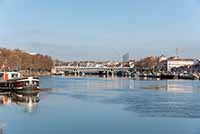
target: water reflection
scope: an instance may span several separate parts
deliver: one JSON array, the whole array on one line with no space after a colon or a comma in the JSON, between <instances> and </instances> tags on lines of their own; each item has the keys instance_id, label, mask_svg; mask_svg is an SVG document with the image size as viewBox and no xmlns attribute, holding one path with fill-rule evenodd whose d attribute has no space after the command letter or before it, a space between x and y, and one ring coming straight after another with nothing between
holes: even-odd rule
<instances>
[{"instance_id":1,"label":"water reflection","mask_svg":"<svg viewBox=\"0 0 200 134\"><path fill-rule=\"evenodd\" d=\"M0 123L0 134L3 134L3 130L5 126L4 124Z\"/></svg>"},{"instance_id":2,"label":"water reflection","mask_svg":"<svg viewBox=\"0 0 200 134\"><path fill-rule=\"evenodd\" d=\"M48 77L44 79L46 83L43 83L43 88L52 88L55 90L48 91L43 93L44 97L50 102L48 103L52 103L57 99L49 100L47 95L54 95L58 97L69 97L77 99L83 101L92 102L98 102L108 104L124 104L124 110L129 111L136 113L140 116L157 117L171 117L194 118L200 118L200 95L199 93L200 89L200 85L199 81L191 81L169 80L139 80L112 78L74 78L52 77ZM38 107L38 103L40 100L39 96L39 92L29 94L19 93L7 93L1 94L0 99L2 105L8 105L15 104L19 107L24 111L30 113L37 112ZM59 102L60 108L65 106L64 102ZM41 79L42 83L44 81Z\"/></svg>"},{"instance_id":3,"label":"water reflection","mask_svg":"<svg viewBox=\"0 0 200 134\"><path fill-rule=\"evenodd\" d=\"M140 116L155 117L166 117L189 118L200 118L200 95L199 93L200 89L200 85L199 81L191 81L169 80L158 81L156 80L142 80L120 79L103 79L99 78L87 79L81 78L77 79L62 79L62 83L59 84L63 85L62 84L64 80L67 84L65 88L65 84L62 91L61 89L59 94L55 92L55 94L60 95L69 96L83 101L94 102L98 102L110 104L121 104L125 105L124 110L129 111L136 113Z\"/></svg>"},{"instance_id":4,"label":"water reflection","mask_svg":"<svg viewBox=\"0 0 200 134\"><path fill-rule=\"evenodd\" d=\"M200 95L199 93L200 85L199 81L172 81L142 80L123 79L97 78L76 78L54 77L41 77L41 87L46 89L34 94L12 93L5 93L0 95L0 129L1 127L1 122L7 125L3 127L5 133L23 134L30 133L96 133L141 133L145 134L149 132L156 133L185 133L198 132L199 128L198 124L200 120ZM190 118L196 118L194 120Z\"/></svg>"},{"instance_id":5,"label":"water reflection","mask_svg":"<svg viewBox=\"0 0 200 134\"><path fill-rule=\"evenodd\" d=\"M125 105L124 111L125 110L133 112L138 113L139 116L146 117L159 117L188 118L200 118L200 103L199 105L200 98L199 100L200 95L195 95L177 94L173 94L153 93L149 93L145 92L141 93L140 92L136 92L131 94L120 95L120 96L106 101L106 103L123 104Z\"/></svg>"},{"instance_id":6,"label":"water reflection","mask_svg":"<svg viewBox=\"0 0 200 134\"><path fill-rule=\"evenodd\" d=\"M53 88L58 89L56 88L71 90L80 90L78 89L84 90L82 89L89 90L115 90L122 90L131 89L129 90L138 89L139 89L160 90L169 92L180 93L190 93L195 92L199 93L200 89L200 86L199 81L176 80L135 80L127 78L77 78L53 77L52 79L48 78L51 82L53 78L54 82L48 83L49 88Z\"/></svg>"},{"instance_id":7,"label":"water reflection","mask_svg":"<svg viewBox=\"0 0 200 134\"><path fill-rule=\"evenodd\" d=\"M26 93L20 92L10 92L4 93L6 92L0 93L0 103L5 106L6 106L10 105L15 104L20 107L26 112L32 113L33 112L37 110L37 105L39 102L40 101L39 96L39 91L35 91L37 92Z\"/></svg>"}]
</instances>

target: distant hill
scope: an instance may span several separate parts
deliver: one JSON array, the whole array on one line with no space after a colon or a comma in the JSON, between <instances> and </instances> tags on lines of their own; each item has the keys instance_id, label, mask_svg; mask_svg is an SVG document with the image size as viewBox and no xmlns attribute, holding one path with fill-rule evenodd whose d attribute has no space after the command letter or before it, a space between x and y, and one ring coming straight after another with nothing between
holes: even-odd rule
<instances>
[{"instance_id":1,"label":"distant hill","mask_svg":"<svg viewBox=\"0 0 200 134\"><path fill-rule=\"evenodd\" d=\"M35 54L34 55L17 49L13 50L4 48L0 48L0 69L3 70L24 70L41 71L50 71L53 66L53 61L51 57L47 55Z\"/></svg>"}]
</instances>

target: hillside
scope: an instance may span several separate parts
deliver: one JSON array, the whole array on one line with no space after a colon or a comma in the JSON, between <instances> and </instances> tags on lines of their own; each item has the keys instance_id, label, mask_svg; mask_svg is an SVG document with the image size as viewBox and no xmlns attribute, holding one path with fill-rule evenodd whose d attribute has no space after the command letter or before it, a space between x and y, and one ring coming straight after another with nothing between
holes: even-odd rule
<instances>
[{"instance_id":1,"label":"hillside","mask_svg":"<svg viewBox=\"0 0 200 134\"><path fill-rule=\"evenodd\" d=\"M44 71L50 71L53 65L53 61L51 57L46 55L36 54L37 55L32 55L28 53L17 49L13 50L4 48L0 48L0 69L3 70L28 70L41 72Z\"/></svg>"}]
</instances>

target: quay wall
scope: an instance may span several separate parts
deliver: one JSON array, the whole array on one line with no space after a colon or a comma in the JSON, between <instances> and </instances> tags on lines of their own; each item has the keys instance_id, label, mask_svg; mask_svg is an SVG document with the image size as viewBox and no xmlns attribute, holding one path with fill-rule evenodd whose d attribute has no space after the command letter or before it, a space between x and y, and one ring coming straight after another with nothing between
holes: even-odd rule
<instances>
[{"instance_id":1,"label":"quay wall","mask_svg":"<svg viewBox=\"0 0 200 134\"><path fill-rule=\"evenodd\" d=\"M32 76L50 76L51 74L51 72L46 72L48 71L42 72L34 72L24 71L20 71L21 75L25 77Z\"/></svg>"}]
</instances>

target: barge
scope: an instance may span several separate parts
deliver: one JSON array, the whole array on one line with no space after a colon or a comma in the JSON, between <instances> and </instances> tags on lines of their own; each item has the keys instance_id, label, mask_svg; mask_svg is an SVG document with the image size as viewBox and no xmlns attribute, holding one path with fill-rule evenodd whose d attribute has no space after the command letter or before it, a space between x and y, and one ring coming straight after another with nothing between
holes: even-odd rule
<instances>
[{"instance_id":1,"label":"barge","mask_svg":"<svg viewBox=\"0 0 200 134\"><path fill-rule=\"evenodd\" d=\"M176 74L168 73L162 73L160 77L162 79L178 79L178 76L174 75Z\"/></svg>"},{"instance_id":2,"label":"barge","mask_svg":"<svg viewBox=\"0 0 200 134\"><path fill-rule=\"evenodd\" d=\"M0 72L0 90L3 91L16 91L37 90L39 89L39 78L37 77L22 77L20 73L18 72Z\"/></svg>"}]
</instances>

